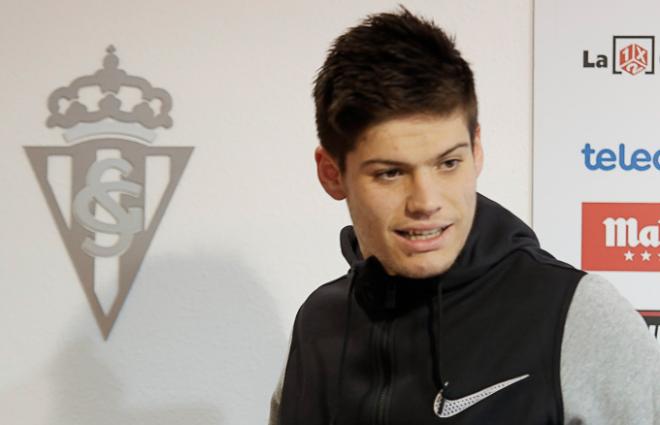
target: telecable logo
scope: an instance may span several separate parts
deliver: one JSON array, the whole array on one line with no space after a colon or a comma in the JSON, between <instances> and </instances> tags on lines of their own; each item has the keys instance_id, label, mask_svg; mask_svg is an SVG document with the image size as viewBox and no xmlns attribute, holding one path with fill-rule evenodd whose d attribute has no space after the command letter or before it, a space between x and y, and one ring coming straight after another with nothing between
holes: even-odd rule
<instances>
[{"instance_id":1,"label":"telecable logo","mask_svg":"<svg viewBox=\"0 0 660 425\"><path fill-rule=\"evenodd\" d=\"M660 150L652 151L642 148L632 149L621 142L615 149L594 147L590 143L586 143L581 151L583 158L585 168L591 171L611 171L617 169L625 171L646 171L652 169L660 171Z\"/></svg>"}]
</instances>

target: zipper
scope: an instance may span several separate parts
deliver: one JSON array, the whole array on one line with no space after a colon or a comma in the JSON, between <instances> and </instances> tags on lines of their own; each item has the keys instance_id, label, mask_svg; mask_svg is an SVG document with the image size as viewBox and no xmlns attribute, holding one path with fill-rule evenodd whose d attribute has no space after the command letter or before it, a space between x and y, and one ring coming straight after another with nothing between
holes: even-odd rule
<instances>
[{"instance_id":1,"label":"zipper","mask_svg":"<svg viewBox=\"0 0 660 425\"><path fill-rule=\"evenodd\" d=\"M383 378L382 385L378 393L375 411L376 416L375 425L387 425L387 408L389 405L389 401L391 389L392 371L390 349L390 337L392 325L392 319L387 319L384 324L383 329L383 337L381 341L381 357Z\"/></svg>"},{"instance_id":2,"label":"zipper","mask_svg":"<svg viewBox=\"0 0 660 425\"><path fill-rule=\"evenodd\" d=\"M378 352L379 351L380 369L382 376L381 385L377 392L374 410L374 416L373 425L385 425L389 422L387 414L390 401L392 382L392 368L393 354L391 351L392 345L391 341L392 337L393 314L388 314L382 326L382 335L379 342ZM385 306L389 313L393 312L396 305L396 287L392 285L386 289L386 295Z\"/></svg>"}]
</instances>

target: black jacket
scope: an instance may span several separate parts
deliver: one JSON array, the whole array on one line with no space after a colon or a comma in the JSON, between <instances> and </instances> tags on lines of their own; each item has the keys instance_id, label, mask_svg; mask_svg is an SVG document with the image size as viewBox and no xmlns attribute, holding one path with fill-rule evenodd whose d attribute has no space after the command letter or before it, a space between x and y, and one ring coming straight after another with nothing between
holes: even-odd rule
<instances>
[{"instance_id":1,"label":"black jacket","mask_svg":"<svg viewBox=\"0 0 660 425\"><path fill-rule=\"evenodd\" d=\"M345 228L341 234L342 251L351 265L348 274L320 287L305 302L296 316L283 386L279 417L281 425L432 424L563 424L563 410L559 377L560 353L564 321L576 286L584 273L558 261L540 248L533 231L511 213L491 200L479 195L474 222L465 246L453 266L441 276L424 279L413 279L388 276L376 258L362 259L351 227ZM441 406L440 399L458 400L513 378L520 380L471 405L467 399Z\"/></svg>"}]
</instances>

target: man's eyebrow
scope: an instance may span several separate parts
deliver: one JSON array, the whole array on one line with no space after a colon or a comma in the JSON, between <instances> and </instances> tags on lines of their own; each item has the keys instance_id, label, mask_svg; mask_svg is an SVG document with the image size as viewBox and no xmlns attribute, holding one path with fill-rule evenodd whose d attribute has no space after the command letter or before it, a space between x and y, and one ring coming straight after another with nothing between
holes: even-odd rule
<instances>
[{"instance_id":1,"label":"man's eyebrow","mask_svg":"<svg viewBox=\"0 0 660 425\"><path fill-rule=\"evenodd\" d=\"M365 161L360 165L360 168L364 168L374 164L394 166L398 166L401 167L409 165L404 162L394 160L377 158L373 158ZM455 151L461 148L469 147L471 145L467 142L460 142L435 157L431 162L436 162L449 155Z\"/></svg>"}]
</instances>

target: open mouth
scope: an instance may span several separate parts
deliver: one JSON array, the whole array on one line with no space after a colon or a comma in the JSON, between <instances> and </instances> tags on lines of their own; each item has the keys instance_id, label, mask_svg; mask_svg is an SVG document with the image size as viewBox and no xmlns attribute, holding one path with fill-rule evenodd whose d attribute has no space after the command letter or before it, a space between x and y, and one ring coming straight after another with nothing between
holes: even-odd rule
<instances>
[{"instance_id":1,"label":"open mouth","mask_svg":"<svg viewBox=\"0 0 660 425\"><path fill-rule=\"evenodd\" d=\"M395 230L397 234L409 240L426 240L435 238L441 235L450 225L442 227L438 227L430 229L420 230L415 229L405 230Z\"/></svg>"}]
</instances>

